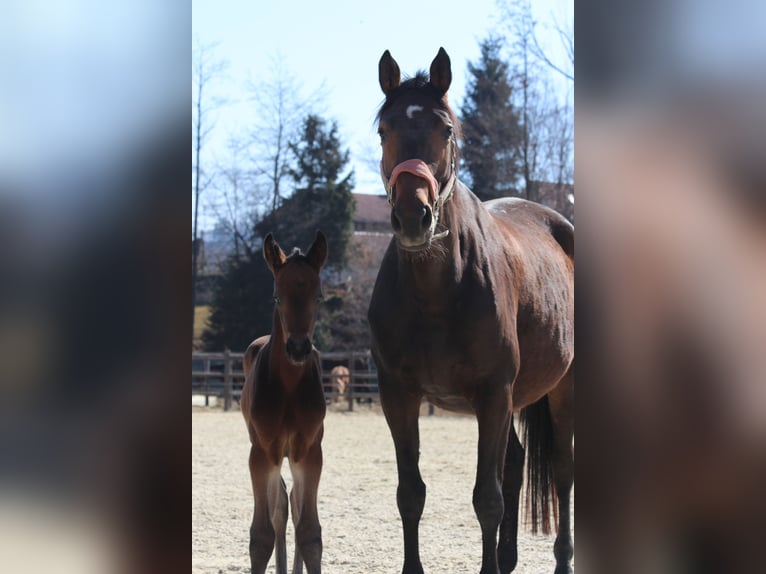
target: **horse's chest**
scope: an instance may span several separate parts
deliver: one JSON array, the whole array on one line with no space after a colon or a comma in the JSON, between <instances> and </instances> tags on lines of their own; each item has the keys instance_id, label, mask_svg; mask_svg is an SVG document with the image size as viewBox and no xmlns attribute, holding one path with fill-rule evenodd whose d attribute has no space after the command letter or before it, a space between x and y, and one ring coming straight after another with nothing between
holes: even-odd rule
<instances>
[{"instance_id":1,"label":"horse's chest","mask_svg":"<svg viewBox=\"0 0 766 574\"><path fill-rule=\"evenodd\" d=\"M393 352L400 357L398 364L398 375L417 384L426 394L449 391L449 389L463 388L467 380L474 380L484 378L497 371L498 364L508 353L503 351L503 346L499 338L482 336L492 318L467 322L456 316L450 321L433 322L413 320L407 331L408 335L400 339L401 345Z\"/></svg>"},{"instance_id":2,"label":"horse's chest","mask_svg":"<svg viewBox=\"0 0 766 574\"><path fill-rule=\"evenodd\" d=\"M254 398L252 419L254 428L260 440L264 442L270 442L283 439L295 434L300 434L310 436L314 435L321 426L324 418L326 408L321 386L304 382L295 389L289 392L277 384L263 385L257 389Z\"/></svg>"}]
</instances>

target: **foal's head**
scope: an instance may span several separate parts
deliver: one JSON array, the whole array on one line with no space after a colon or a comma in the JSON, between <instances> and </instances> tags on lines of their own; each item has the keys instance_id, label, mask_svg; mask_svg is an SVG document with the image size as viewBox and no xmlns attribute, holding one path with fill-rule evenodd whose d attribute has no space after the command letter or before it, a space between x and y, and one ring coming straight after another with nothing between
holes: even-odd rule
<instances>
[{"instance_id":1,"label":"foal's head","mask_svg":"<svg viewBox=\"0 0 766 574\"><path fill-rule=\"evenodd\" d=\"M316 238L305 255L296 247L290 256L286 256L271 234L267 235L264 241L263 251L265 260L274 277L274 299L285 343L285 350L290 363L301 365L311 353L313 346L312 339L318 303L321 299L321 282L319 272L327 258L327 245L325 237L321 231L317 231Z\"/></svg>"},{"instance_id":2,"label":"foal's head","mask_svg":"<svg viewBox=\"0 0 766 574\"><path fill-rule=\"evenodd\" d=\"M399 67L387 50L379 61L379 83L386 97L378 115L378 127L382 150L381 173L391 206L391 223L400 248L410 251L417 251L428 248L432 240L440 237L435 233L442 204L449 196L456 181L457 143L458 122L448 105L446 94L451 82L450 58L441 47L431 65L429 78L422 72L402 83Z\"/></svg>"}]
</instances>

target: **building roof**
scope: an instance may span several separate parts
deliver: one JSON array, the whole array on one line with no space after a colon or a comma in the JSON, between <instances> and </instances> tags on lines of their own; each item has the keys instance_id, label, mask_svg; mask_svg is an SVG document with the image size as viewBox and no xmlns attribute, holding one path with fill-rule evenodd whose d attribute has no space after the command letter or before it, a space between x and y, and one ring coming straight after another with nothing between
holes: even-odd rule
<instances>
[{"instance_id":1,"label":"building roof","mask_svg":"<svg viewBox=\"0 0 766 574\"><path fill-rule=\"evenodd\" d=\"M383 223L388 225L390 220L390 205L389 207L386 195L378 195L354 193L353 195L356 203L356 208L354 218L354 223Z\"/></svg>"},{"instance_id":2,"label":"building roof","mask_svg":"<svg viewBox=\"0 0 766 574\"><path fill-rule=\"evenodd\" d=\"M378 229L390 232L390 208L386 195L378 195L353 193L356 204L356 209L353 220L357 229ZM550 182L541 181L532 183L536 185L537 201L554 209L572 221L574 220L574 186L568 183L558 184Z\"/></svg>"}]
</instances>

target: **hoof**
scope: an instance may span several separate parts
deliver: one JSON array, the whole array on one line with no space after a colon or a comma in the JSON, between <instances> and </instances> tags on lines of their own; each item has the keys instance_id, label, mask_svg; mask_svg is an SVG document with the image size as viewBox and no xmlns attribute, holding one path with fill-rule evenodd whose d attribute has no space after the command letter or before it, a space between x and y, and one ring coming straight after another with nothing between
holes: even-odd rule
<instances>
[{"instance_id":1,"label":"hoof","mask_svg":"<svg viewBox=\"0 0 766 574\"><path fill-rule=\"evenodd\" d=\"M515 568L517 564L517 551L505 550L498 548L498 562L500 574L510 574Z\"/></svg>"}]
</instances>

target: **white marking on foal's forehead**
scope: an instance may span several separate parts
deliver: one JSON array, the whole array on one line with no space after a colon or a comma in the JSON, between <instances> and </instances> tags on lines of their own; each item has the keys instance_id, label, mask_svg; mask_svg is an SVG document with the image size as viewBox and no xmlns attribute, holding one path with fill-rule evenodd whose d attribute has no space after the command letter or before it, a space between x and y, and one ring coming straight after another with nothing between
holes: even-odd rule
<instances>
[{"instance_id":1,"label":"white marking on foal's forehead","mask_svg":"<svg viewBox=\"0 0 766 574\"><path fill-rule=\"evenodd\" d=\"M412 119L415 112L419 112L423 110L423 107L419 105L409 105L406 109L406 114L409 119Z\"/></svg>"}]
</instances>

